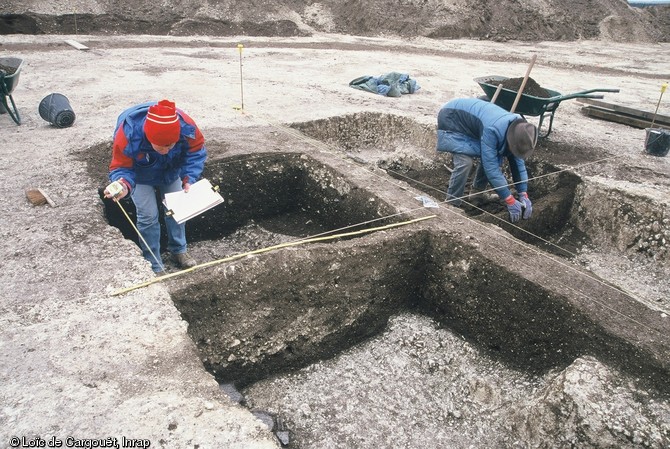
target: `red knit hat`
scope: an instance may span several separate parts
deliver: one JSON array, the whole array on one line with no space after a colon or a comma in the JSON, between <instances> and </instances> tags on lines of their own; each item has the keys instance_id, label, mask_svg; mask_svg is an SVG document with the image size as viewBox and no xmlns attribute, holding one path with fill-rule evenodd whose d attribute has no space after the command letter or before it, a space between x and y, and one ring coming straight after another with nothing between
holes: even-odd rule
<instances>
[{"instance_id":1,"label":"red knit hat","mask_svg":"<svg viewBox=\"0 0 670 449\"><path fill-rule=\"evenodd\" d=\"M163 100L154 105L150 106L148 112L144 126L144 132L149 142L161 146L166 146L178 142L180 135L180 125L178 116L176 110L175 103L168 100Z\"/></svg>"}]
</instances>

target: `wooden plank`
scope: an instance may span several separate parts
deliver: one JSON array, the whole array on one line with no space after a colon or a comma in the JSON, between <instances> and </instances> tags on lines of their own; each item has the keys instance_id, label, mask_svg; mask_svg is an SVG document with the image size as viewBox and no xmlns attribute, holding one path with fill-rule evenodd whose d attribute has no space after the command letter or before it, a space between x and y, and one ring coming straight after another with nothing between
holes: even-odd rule
<instances>
[{"instance_id":1,"label":"wooden plank","mask_svg":"<svg viewBox=\"0 0 670 449\"><path fill-rule=\"evenodd\" d=\"M607 109L629 115L636 118L647 119L650 121L654 118L654 113L637 109L627 107L594 99L582 98L578 98L577 101L582 103L586 103L603 109ZM670 123L670 116L660 114L656 114L656 121L660 121Z\"/></svg>"},{"instance_id":2,"label":"wooden plank","mask_svg":"<svg viewBox=\"0 0 670 449\"><path fill-rule=\"evenodd\" d=\"M74 40L65 40L66 43L79 50L88 50L90 49L86 46Z\"/></svg>"},{"instance_id":3,"label":"wooden plank","mask_svg":"<svg viewBox=\"0 0 670 449\"><path fill-rule=\"evenodd\" d=\"M649 128L651 124L651 121L643 118L638 118L628 115L591 106L586 106L581 109L589 116L627 125L642 129ZM654 123L654 128L661 128L670 129L670 123L664 122L657 119Z\"/></svg>"}]
</instances>

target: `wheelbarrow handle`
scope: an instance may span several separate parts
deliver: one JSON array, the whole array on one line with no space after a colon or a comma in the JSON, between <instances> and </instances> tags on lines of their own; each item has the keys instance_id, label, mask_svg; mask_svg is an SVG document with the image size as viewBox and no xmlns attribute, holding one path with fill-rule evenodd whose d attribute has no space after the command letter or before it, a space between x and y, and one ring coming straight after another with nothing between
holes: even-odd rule
<instances>
[{"instance_id":1,"label":"wheelbarrow handle","mask_svg":"<svg viewBox=\"0 0 670 449\"><path fill-rule=\"evenodd\" d=\"M610 92L617 93L621 91L618 89L592 89L583 91L552 98L549 100L557 101L561 101L574 98L582 98L601 99L605 97L602 95L590 95L594 92Z\"/></svg>"},{"instance_id":2,"label":"wheelbarrow handle","mask_svg":"<svg viewBox=\"0 0 670 449\"><path fill-rule=\"evenodd\" d=\"M594 92L604 92L619 93L620 91L620 89L611 89L599 88L595 88L597 89L592 89L584 91L578 92L581 93L586 94Z\"/></svg>"},{"instance_id":3,"label":"wheelbarrow handle","mask_svg":"<svg viewBox=\"0 0 670 449\"><path fill-rule=\"evenodd\" d=\"M588 94L586 95L580 95L579 98L600 99L604 99L604 95L600 95Z\"/></svg>"}]
</instances>

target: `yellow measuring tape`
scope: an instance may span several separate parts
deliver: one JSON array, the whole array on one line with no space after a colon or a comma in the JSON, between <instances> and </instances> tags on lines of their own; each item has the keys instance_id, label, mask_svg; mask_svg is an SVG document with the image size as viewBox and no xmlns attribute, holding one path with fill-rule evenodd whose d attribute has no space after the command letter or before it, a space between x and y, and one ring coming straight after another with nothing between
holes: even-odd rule
<instances>
[{"instance_id":1,"label":"yellow measuring tape","mask_svg":"<svg viewBox=\"0 0 670 449\"><path fill-rule=\"evenodd\" d=\"M115 291L110 295L116 296L172 278L191 272L198 269L207 267L242 258L251 255L260 254L282 248L304 244L358 235L407 225L434 218L437 215L431 215L407 221L373 228L327 236L311 238L275 245L268 247L234 255L221 259L208 262L177 272L158 277L146 282L138 284L134 286Z\"/></svg>"}]
</instances>

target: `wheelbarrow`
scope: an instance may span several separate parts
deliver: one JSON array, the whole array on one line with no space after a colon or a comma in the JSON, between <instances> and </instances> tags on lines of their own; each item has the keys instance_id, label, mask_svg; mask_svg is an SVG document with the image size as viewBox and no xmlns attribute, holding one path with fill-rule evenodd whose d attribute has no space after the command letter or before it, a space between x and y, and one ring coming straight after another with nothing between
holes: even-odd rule
<instances>
[{"instance_id":1,"label":"wheelbarrow","mask_svg":"<svg viewBox=\"0 0 670 449\"><path fill-rule=\"evenodd\" d=\"M524 116L528 116L539 117L538 131L540 137L545 138L551 133L555 113L561 102L567 100L577 98L582 98L603 99L604 95L594 95L593 92L607 92L618 93L620 89L592 89L564 95L554 90L545 89L550 96L547 98L538 97L522 93L516 108L514 112ZM488 100L494 96L499 84L510 78L498 76L492 76L480 77L474 79L484 91ZM500 106L509 111L512 107L516 98L518 91L502 88L496 100L495 104ZM549 116L549 124L546 133L542 134L541 129L545 116Z\"/></svg>"},{"instance_id":2,"label":"wheelbarrow","mask_svg":"<svg viewBox=\"0 0 670 449\"><path fill-rule=\"evenodd\" d=\"M0 113L9 113L10 116L17 125L21 125L21 120L12 95L13 90L17 86L21 69L23 64L23 60L15 57L2 57L0 60Z\"/></svg>"}]
</instances>

